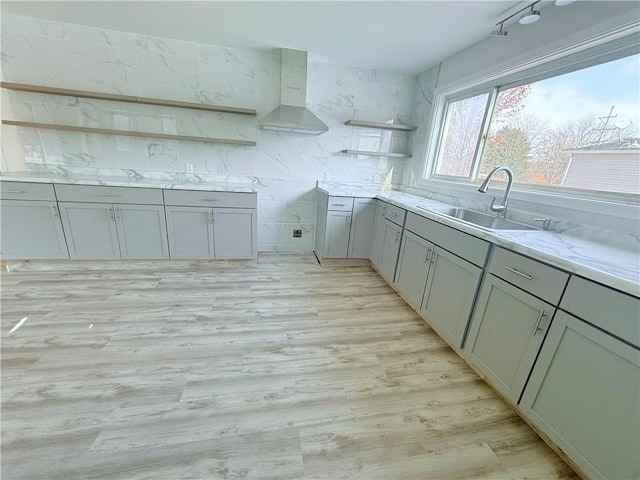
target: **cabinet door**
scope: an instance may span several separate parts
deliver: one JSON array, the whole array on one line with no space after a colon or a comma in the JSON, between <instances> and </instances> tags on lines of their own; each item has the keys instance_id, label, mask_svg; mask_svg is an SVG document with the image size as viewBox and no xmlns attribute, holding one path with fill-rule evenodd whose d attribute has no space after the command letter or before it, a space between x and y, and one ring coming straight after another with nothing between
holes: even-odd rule
<instances>
[{"instance_id":1,"label":"cabinet door","mask_svg":"<svg viewBox=\"0 0 640 480\"><path fill-rule=\"evenodd\" d=\"M121 204L123 205L114 205L120 250L123 259L143 259L148 258L157 259L168 258L167 234L164 209L162 206Z\"/></svg>"},{"instance_id":2,"label":"cabinet door","mask_svg":"<svg viewBox=\"0 0 640 480\"><path fill-rule=\"evenodd\" d=\"M522 399L521 406L526 415L581 467L590 478L625 479L640 479L640 351L568 314L558 311L554 319Z\"/></svg>"},{"instance_id":3,"label":"cabinet door","mask_svg":"<svg viewBox=\"0 0 640 480\"><path fill-rule=\"evenodd\" d=\"M435 330L452 346L458 348L462 346L464 337L482 273L482 269L436 246L433 252L421 311Z\"/></svg>"},{"instance_id":4,"label":"cabinet door","mask_svg":"<svg viewBox=\"0 0 640 480\"><path fill-rule=\"evenodd\" d=\"M214 249L216 258L221 259L250 259L257 257L256 210L252 209L218 208L214 210Z\"/></svg>"},{"instance_id":5,"label":"cabinet door","mask_svg":"<svg viewBox=\"0 0 640 480\"><path fill-rule=\"evenodd\" d=\"M417 311L420 307L425 289L430 262L434 246L422 238L410 232L405 230L403 235L394 284L398 291L402 293L407 302Z\"/></svg>"},{"instance_id":6,"label":"cabinet door","mask_svg":"<svg viewBox=\"0 0 640 480\"><path fill-rule=\"evenodd\" d=\"M95 203L60 202L59 206L70 256L74 259L121 259L118 241L114 212L112 204Z\"/></svg>"},{"instance_id":7,"label":"cabinet door","mask_svg":"<svg viewBox=\"0 0 640 480\"><path fill-rule=\"evenodd\" d=\"M377 201L376 208L374 227L369 258L372 264L377 268L379 268L380 259L382 247L382 240L384 229L384 221L386 213L386 202Z\"/></svg>"},{"instance_id":8,"label":"cabinet door","mask_svg":"<svg viewBox=\"0 0 640 480\"><path fill-rule=\"evenodd\" d=\"M170 257L177 259L199 259L214 258L213 215L213 209L205 207L187 207L165 206Z\"/></svg>"},{"instance_id":9,"label":"cabinet door","mask_svg":"<svg viewBox=\"0 0 640 480\"><path fill-rule=\"evenodd\" d=\"M518 402L549 324L554 308L548 304L517 288L491 275L486 275L471 322L468 337L465 343L464 349L470 361L483 371L494 386L507 396L514 404Z\"/></svg>"},{"instance_id":10,"label":"cabinet door","mask_svg":"<svg viewBox=\"0 0 640 480\"><path fill-rule=\"evenodd\" d=\"M368 258L371 248L371 244L373 229L375 221L376 203L375 199L361 198L356 198L354 201L350 235L348 256L351 258Z\"/></svg>"},{"instance_id":11,"label":"cabinet door","mask_svg":"<svg viewBox=\"0 0 640 480\"><path fill-rule=\"evenodd\" d=\"M351 220L351 212L343 211L329 211L327 215L324 252L324 258L347 258Z\"/></svg>"},{"instance_id":12,"label":"cabinet door","mask_svg":"<svg viewBox=\"0 0 640 480\"><path fill-rule=\"evenodd\" d=\"M400 248L400 244L403 228L390 221L385 219L383 229L380 261L378 269L382 277L390 283L394 282L394 277Z\"/></svg>"},{"instance_id":13,"label":"cabinet door","mask_svg":"<svg viewBox=\"0 0 640 480\"><path fill-rule=\"evenodd\" d=\"M2 250L0 255L5 259L60 259L69 258L59 213L58 208L55 202L34 201L21 201L3 200L0 206L1 230L0 245Z\"/></svg>"}]
</instances>

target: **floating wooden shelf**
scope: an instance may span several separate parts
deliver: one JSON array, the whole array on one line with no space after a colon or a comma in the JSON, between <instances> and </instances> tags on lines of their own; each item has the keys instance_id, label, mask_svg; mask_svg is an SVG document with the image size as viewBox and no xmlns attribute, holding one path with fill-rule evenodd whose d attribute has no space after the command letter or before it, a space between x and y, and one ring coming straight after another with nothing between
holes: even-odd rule
<instances>
[{"instance_id":1,"label":"floating wooden shelf","mask_svg":"<svg viewBox=\"0 0 640 480\"><path fill-rule=\"evenodd\" d=\"M397 131L402 131L407 132L414 131L418 128L415 126L399 124L392 124L364 121L352 119L345 122L345 125L352 126L381 129Z\"/></svg>"},{"instance_id":2,"label":"floating wooden shelf","mask_svg":"<svg viewBox=\"0 0 640 480\"><path fill-rule=\"evenodd\" d=\"M397 153L391 153L368 151L344 149L346 150L341 150L342 153L360 155L376 156L396 158L411 158L413 154Z\"/></svg>"},{"instance_id":3,"label":"floating wooden shelf","mask_svg":"<svg viewBox=\"0 0 640 480\"><path fill-rule=\"evenodd\" d=\"M187 102L143 97L114 94L50 87L5 82L1 82L0 85L3 88L16 91L76 97L131 103L181 108L215 112L239 114L244 115L257 116L257 110L234 107L191 102Z\"/></svg>"},{"instance_id":4,"label":"floating wooden shelf","mask_svg":"<svg viewBox=\"0 0 640 480\"><path fill-rule=\"evenodd\" d=\"M209 143L218 143L247 146L256 146L256 141L217 138L155 133L109 129L67 125L7 120L2 120L2 124L31 128L37 128L64 131L69 131L100 134L152 138L176 140L195 141Z\"/></svg>"}]
</instances>

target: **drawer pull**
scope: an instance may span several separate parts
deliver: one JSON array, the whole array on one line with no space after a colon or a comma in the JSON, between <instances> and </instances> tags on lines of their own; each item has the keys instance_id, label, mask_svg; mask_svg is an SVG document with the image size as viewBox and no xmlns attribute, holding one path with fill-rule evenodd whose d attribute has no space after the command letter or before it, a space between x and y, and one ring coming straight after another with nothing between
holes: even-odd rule
<instances>
[{"instance_id":1,"label":"drawer pull","mask_svg":"<svg viewBox=\"0 0 640 480\"><path fill-rule=\"evenodd\" d=\"M106 193L104 194L98 194L98 196L107 197L121 197L121 194L111 193Z\"/></svg>"},{"instance_id":2,"label":"drawer pull","mask_svg":"<svg viewBox=\"0 0 640 480\"><path fill-rule=\"evenodd\" d=\"M346 204L342 203L335 203L331 204L331 206L346 206Z\"/></svg>"},{"instance_id":3,"label":"drawer pull","mask_svg":"<svg viewBox=\"0 0 640 480\"><path fill-rule=\"evenodd\" d=\"M20 194L27 193L23 190L6 190L6 189L2 191L5 193L13 193Z\"/></svg>"},{"instance_id":4,"label":"drawer pull","mask_svg":"<svg viewBox=\"0 0 640 480\"><path fill-rule=\"evenodd\" d=\"M529 280L532 280L533 278L532 276L521 272L515 269L508 267L504 267L506 270L516 274L525 278Z\"/></svg>"},{"instance_id":5,"label":"drawer pull","mask_svg":"<svg viewBox=\"0 0 640 480\"><path fill-rule=\"evenodd\" d=\"M205 199L207 198L203 199L200 201L207 202L217 202L220 200L218 199Z\"/></svg>"},{"instance_id":6,"label":"drawer pull","mask_svg":"<svg viewBox=\"0 0 640 480\"><path fill-rule=\"evenodd\" d=\"M542 321L542 319L546 316L545 309L541 310L538 316L534 329L533 334L534 336L543 329L539 327Z\"/></svg>"},{"instance_id":7,"label":"drawer pull","mask_svg":"<svg viewBox=\"0 0 640 480\"><path fill-rule=\"evenodd\" d=\"M397 213L389 212L389 215L393 217L397 217L399 215L395 214Z\"/></svg>"}]
</instances>

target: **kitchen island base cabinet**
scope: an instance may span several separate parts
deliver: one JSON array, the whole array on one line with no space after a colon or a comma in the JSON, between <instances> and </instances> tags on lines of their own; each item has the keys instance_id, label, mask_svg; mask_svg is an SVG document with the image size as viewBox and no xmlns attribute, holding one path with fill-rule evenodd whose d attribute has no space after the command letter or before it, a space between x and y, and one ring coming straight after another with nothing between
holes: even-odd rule
<instances>
[{"instance_id":1,"label":"kitchen island base cabinet","mask_svg":"<svg viewBox=\"0 0 640 480\"><path fill-rule=\"evenodd\" d=\"M56 202L11 200L2 200L0 207L0 217L3 223L0 227L1 235L0 245L2 249L1 255L3 259L68 259L69 255L67 249L63 230L58 208Z\"/></svg>"},{"instance_id":2,"label":"kitchen island base cabinet","mask_svg":"<svg viewBox=\"0 0 640 480\"><path fill-rule=\"evenodd\" d=\"M431 255L429 271L422 305L420 311L434 329L454 348L460 348L462 345L482 273L482 269L434 245Z\"/></svg>"},{"instance_id":3,"label":"kitchen island base cabinet","mask_svg":"<svg viewBox=\"0 0 640 480\"><path fill-rule=\"evenodd\" d=\"M616 479L640 479L640 351L567 313L558 311L554 319L521 401L521 410L591 478Z\"/></svg>"},{"instance_id":4,"label":"kitchen island base cabinet","mask_svg":"<svg viewBox=\"0 0 640 480\"><path fill-rule=\"evenodd\" d=\"M168 253L164 210L163 206L95 203L60 202L60 208L64 229L67 234L70 257L76 259L157 259L168 258Z\"/></svg>"},{"instance_id":5,"label":"kitchen island base cabinet","mask_svg":"<svg viewBox=\"0 0 640 480\"><path fill-rule=\"evenodd\" d=\"M464 351L470 362L482 371L490 382L513 403L517 405L545 335L555 308L533 296L492 275L487 275L484 279L475 309L471 321L467 338L464 345Z\"/></svg>"},{"instance_id":6,"label":"kitchen island base cabinet","mask_svg":"<svg viewBox=\"0 0 640 480\"><path fill-rule=\"evenodd\" d=\"M169 246L171 258L180 259L248 259L255 258L257 254L257 242L255 209L247 209L167 206L166 211Z\"/></svg>"}]
</instances>

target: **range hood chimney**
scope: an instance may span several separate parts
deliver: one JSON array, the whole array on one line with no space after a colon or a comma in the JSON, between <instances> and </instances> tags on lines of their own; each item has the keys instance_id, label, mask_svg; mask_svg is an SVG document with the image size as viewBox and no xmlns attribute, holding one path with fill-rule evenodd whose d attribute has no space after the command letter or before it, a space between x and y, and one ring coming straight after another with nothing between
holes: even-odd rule
<instances>
[{"instance_id":1,"label":"range hood chimney","mask_svg":"<svg viewBox=\"0 0 640 480\"><path fill-rule=\"evenodd\" d=\"M306 103L307 61L307 52L288 49L281 49L281 104L261 119L259 125L262 130L319 135L328 131L328 126L321 121L318 117L305 107Z\"/></svg>"}]
</instances>

